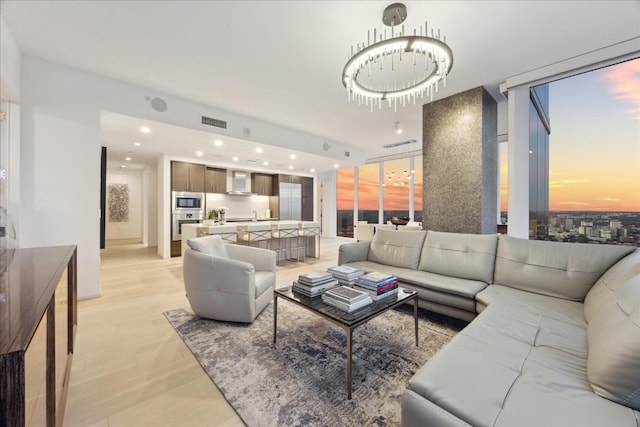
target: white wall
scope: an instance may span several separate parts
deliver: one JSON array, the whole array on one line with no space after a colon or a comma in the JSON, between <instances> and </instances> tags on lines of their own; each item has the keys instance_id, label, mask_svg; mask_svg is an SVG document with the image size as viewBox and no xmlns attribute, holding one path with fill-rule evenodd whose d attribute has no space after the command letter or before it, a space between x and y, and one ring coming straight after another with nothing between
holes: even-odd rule
<instances>
[{"instance_id":1,"label":"white wall","mask_svg":"<svg viewBox=\"0 0 640 427\"><path fill-rule=\"evenodd\" d=\"M342 155L347 148L330 140L333 149L329 152L321 151L325 139L244 116L224 111L148 89L76 70L46 61L26 56L22 58L22 87L21 216L22 246L74 243L78 244L78 297L85 298L99 295L99 247L100 111L108 111L210 132L210 127L200 124L200 116L205 115L225 120L230 124L225 135L242 138L242 128L250 127L253 140L327 156ZM169 258L169 178L168 157L162 156L158 159L157 178L157 222L158 254ZM147 99L161 96L170 107L163 114L152 109ZM349 149L353 161L364 158L362 153Z\"/></svg>"},{"instance_id":2,"label":"white wall","mask_svg":"<svg viewBox=\"0 0 640 427\"><path fill-rule=\"evenodd\" d=\"M36 110L33 106L38 88L29 83L23 93L22 120L21 183L21 220L19 238L20 246L27 247L77 244L78 248L78 297L85 298L99 295L99 246L100 212L99 208L100 154L99 133L97 125L92 127ZM31 82L32 77L27 70L24 81Z\"/></svg>"},{"instance_id":3,"label":"white wall","mask_svg":"<svg viewBox=\"0 0 640 427\"><path fill-rule=\"evenodd\" d=\"M158 213L157 208L158 200L157 169L155 165L153 166L148 166L143 172L143 211L142 215L143 223L143 243L147 246L153 247L158 245L158 236L157 231Z\"/></svg>"},{"instance_id":4,"label":"white wall","mask_svg":"<svg viewBox=\"0 0 640 427\"><path fill-rule=\"evenodd\" d=\"M139 239L142 243L143 237L143 170L128 170L124 169L108 168L106 176L107 185L106 204L106 218L105 237L107 240L118 239ZM110 184L127 184L129 191L129 210L128 221L124 222L113 222L110 213L110 193L109 188Z\"/></svg>"},{"instance_id":5,"label":"white wall","mask_svg":"<svg viewBox=\"0 0 640 427\"><path fill-rule=\"evenodd\" d=\"M318 199L317 207L318 211L317 216L317 220L322 222L322 235L326 237L336 237L337 222L336 207L336 171L328 171L330 172L319 173L317 177L317 184L319 189L322 183L322 203L320 203L320 199ZM322 213L320 217L320 208Z\"/></svg>"}]
</instances>

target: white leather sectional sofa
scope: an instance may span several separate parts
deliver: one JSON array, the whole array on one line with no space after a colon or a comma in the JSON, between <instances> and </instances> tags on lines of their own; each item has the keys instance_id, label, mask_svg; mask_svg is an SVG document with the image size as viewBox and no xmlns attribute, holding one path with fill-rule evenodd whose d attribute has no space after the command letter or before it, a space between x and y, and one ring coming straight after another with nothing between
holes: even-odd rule
<instances>
[{"instance_id":1,"label":"white leather sectional sofa","mask_svg":"<svg viewBox=\"0 0 640 427\"><path fill-rule=\"evenodd\" d=\"M400 233L381 230L371 241L346 244L340 247L339 262L369 271L393 272L406 287L418 291L422 307L472 322L413 375L402 397L402 426L640 426L640 251L628 246L596 245L533 241L505 236L428 232Z\"/></svg>"}]
</instances>

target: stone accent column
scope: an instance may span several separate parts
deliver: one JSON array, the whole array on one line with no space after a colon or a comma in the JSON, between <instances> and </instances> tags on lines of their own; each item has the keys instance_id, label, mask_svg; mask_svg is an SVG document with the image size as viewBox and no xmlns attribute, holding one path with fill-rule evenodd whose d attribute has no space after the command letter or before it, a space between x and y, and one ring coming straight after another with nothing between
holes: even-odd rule
<instances>
[{"instance_id":1,"label":"stone accent column","mask_svg":"<svg viewBox=\"0 0 640 427\"><path fill-rule=\"evenodd\" d=\"M430 230L479 234L497 232L497 178L498 174L497 103L482 86L423 106L423 228Z\"/></svg>"}]
</instances>

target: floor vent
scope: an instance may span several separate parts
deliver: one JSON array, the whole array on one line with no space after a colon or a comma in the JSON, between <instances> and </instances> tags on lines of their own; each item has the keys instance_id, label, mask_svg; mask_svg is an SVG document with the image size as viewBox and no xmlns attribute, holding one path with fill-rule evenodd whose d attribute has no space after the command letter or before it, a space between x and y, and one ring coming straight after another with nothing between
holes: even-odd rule
<instances>
[{"instance_id":1,"label":"floor vent","mask_svg":"<svg viewBox=\"0 0 640 427\"><path fill-rule=\"evenodd\" d=\"M226 129L227 127L227 122L225 121L220 120L204 116L202 116L202 124L221 128Z\"/></svg>"}]
</instances>

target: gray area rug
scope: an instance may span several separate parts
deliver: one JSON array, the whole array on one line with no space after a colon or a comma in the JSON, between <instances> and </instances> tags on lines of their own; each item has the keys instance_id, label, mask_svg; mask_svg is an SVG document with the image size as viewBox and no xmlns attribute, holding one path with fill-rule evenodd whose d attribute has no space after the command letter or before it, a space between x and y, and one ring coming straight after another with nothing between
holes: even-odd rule
<instances>
[{"instance_id":1,"label":"gray area rug","mask_svg":"<svg viewBox=\"0 0 640 427\"><path fill-rule=\"evenodd\" d=\"M304 309L282 300L278 308L278 323L277 344L273 343L273 307L272 303L250 326L208 320L197 317L188 309L171 310L164 314L191 350L207 373L248 426L396 426L400 424L401 396L410 378L434 353L451 339L467 323L420 310L419 331L419 346L415 347L412 308L408 306L386 312L353 332L353 383L352 400L346 400L346 338L342 329Z\"/></svg>"}]
</instances>

